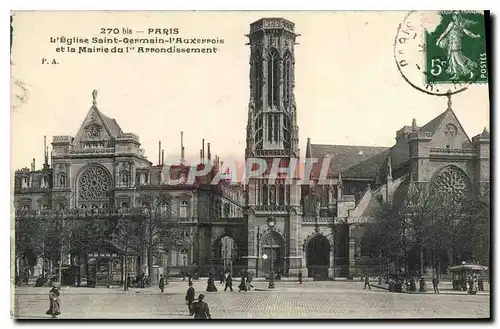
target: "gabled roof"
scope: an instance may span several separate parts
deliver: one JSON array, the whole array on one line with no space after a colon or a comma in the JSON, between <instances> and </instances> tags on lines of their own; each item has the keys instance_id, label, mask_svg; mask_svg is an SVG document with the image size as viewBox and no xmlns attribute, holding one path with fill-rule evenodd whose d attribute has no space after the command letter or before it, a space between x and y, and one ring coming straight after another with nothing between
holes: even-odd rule
<instances>
[{"instance_id":1,"label":"gabled roof","mask_svg":"<svg viewBox=\"0 0 500 329\"><path fill-rule=\"evenodd\" d=\"M373 179L386 177L388 171L387 166L389 155L391 159L391 166L393 170L399 167L408 161L409 157L409 146L405 139L401 137L395 145L389 148L385 147L342 145L311 144L309 138L307 144L306 155L307 157L319 159L319 162L313 166L315 171L320 169L322 158L331 157L329 172L329 176L337 176L340 171L345 178L366 178ZM419 132L430 132L433 136L441 126L448 113L454 116L461 130L467 135L451 107L451 103L449 103L448 109L421 127L415 127ZM399 132L410 131L411 126L406 126L399 130ZM489 132L485 129L481 135L489 137Z\"/></svg>"},{"instance_id":2,"label":"gabled roof","mask_svg":"<svg viewBox=\"0 0 500 329\"><path fill-rule=\"evenodd\" d=\"M321 166L321 160L327 157L331 157L330 168L329 168L332 175L338 175L338 172L343 172L352 167L366 160L379 153L387 150L387 147L360 146L348 145L336 145L310 144L311 158L315 158L320 159L318 164L316 165Z\"/></svg>"},{"instance_id":3,"label":"gabled roof","mask_svg":"<svg viewBox=\"0 0 500 329\"><path fill-rule=\"evenodd\" d=\"M445 117L447 114L447 113L448 110L443 112L439 115L420 128L419 131L424 132L429 132L433 135L436 132L440 125L442 121Z\"/></svg>"},{"instance_id":4,"label":"gabled roof","mask_svg":"<svg viewBox=\"0 0 500 329\"><path fill-rule=\"evenodd\" d=\"M383 151L358 164L351 167L342 173L343 177L350 178L371 178L376 177L380 170L383 165L387 163L387 159L388 155L392 149L387 149Z\"/></svg>"},{"instance_id":5,"label":"gabled roof","mask_svg":"<svg viewBox=\"0 0 500 329\"><path fill-rule=\"evenodd\" d=\"M112 136L115 137L117 137L122 134L122 131L116 120L114 118L110 118L104 114L96 108L95 109L101 116L103 120L108 127Z\"/></svg>"}]
</instances>

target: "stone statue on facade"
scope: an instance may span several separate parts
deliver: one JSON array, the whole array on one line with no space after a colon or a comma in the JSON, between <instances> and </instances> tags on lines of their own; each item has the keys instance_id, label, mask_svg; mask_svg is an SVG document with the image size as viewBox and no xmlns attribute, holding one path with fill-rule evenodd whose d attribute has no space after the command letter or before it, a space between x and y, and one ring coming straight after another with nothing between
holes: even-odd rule
<instances>
[{"instance_id":1,"label":"stone statue on facade","mask_svg":"<svg viewBox=\"0 0 500 329\"><path fill-rule=\"evenodd\" d=\"M320 216L320 207L321 205L319 199L317 202L316 200L315 209L315 214L318 219Z\"/></svg>"}]
</instances>

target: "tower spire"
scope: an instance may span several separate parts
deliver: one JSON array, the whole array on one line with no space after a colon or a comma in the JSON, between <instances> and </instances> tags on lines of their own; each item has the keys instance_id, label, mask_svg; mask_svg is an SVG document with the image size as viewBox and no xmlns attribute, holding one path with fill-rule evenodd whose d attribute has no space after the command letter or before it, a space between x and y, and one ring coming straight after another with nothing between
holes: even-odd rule
<instances>
[{"instance_id":1,"label":"tower spire","mask_svg":"<svg viewBox=\"0 0 500 329\"><path fill-rule=\"evenodd\" d=\"M295 158L299 158L298 139L298 134L294 93L295 62L293 49L296 44L296 39L299 35L295 33L295 24L285 19L279 18L264 18L251 24L248 36L250 48L250 91L248 115L246 157L279 156L289 156Z\"/></svg>"}]
</instances>

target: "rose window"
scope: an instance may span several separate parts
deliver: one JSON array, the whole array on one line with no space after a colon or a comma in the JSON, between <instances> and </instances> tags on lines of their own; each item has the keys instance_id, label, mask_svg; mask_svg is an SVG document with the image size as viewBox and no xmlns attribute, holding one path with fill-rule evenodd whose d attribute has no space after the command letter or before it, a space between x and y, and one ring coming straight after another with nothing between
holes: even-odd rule
<instances>
[{"instance_id":1,"label":"rose window","mask_svg":"<svg viewBox=\"0 0 500 329\"><path fill-rule=\"evenodd\" d=\"M455 203L459 202L462 199L469 193L469 181L466 175L460 171L451 167L447 167L440 172L433 182L432 191L438 195L443 195L447 199L452 201Z\"/></svg>"},{"instance_id":2,"label":"rose window","mask_svg":"<svg viewBox=\"0 0 500 329\"><path fill-rule=\"evenodd\" d=\"M111 184L111 177L107 171L107 170L101 167L94 166L85 170L81 175L79 179L79 198L82 200L102 200L110 198Z\"/></svg>"}]
</instances>

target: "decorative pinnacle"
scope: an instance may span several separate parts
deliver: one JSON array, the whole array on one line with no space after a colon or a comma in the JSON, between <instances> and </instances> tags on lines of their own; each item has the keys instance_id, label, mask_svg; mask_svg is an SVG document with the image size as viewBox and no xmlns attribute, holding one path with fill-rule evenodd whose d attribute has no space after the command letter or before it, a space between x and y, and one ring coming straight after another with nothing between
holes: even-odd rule
<instances>
[{"instance_id":1,"label":"decorative pinnacle","mask_svg":"<svg viewBox=\"0 0 500 329\"><path fill-rule=\"evenodd\" d=\"M448 90L447 93L448 101L447 105L448 105L447 109L450 110L452 109L452 103L451 99L452 93L451 95L451 90Z\"/></svg>"},{"instance_id":2,"label":"decorative pinnacle","mask_svg":"<svg viewBox=\"0 0 500 329\"><path fill-rule=\"evenodd\" d=\"M96 106L97 102L96 101L97 94L97 90L93 90L92 94L93 102L93 106Z\"/></svg>"}]
</instances>

